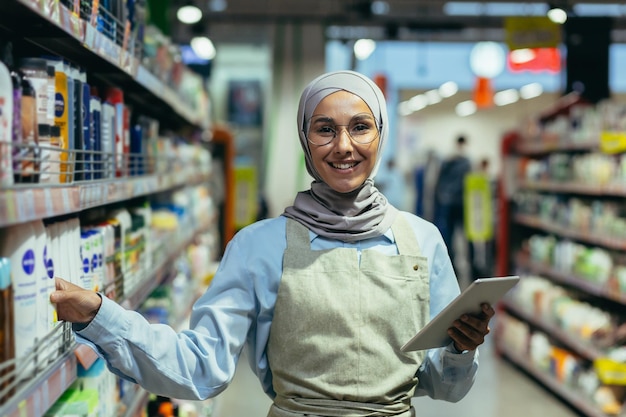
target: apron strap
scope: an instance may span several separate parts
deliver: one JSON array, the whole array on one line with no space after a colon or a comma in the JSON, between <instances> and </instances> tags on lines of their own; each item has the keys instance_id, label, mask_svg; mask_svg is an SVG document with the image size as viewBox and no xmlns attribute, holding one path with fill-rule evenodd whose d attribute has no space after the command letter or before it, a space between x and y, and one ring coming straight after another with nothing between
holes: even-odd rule
<instances>
[{"instance_id":1,"label":"apron strap","mask_svg":"<svg viewBox=\"0 0 626 417\"><path fill-rule=\"evenodd\" d=\"M294 249L298 251L310 251L310 243L309 230L305 226L293 219L287 218L286 229L286 235L287 249Z\"/></svg>"},{"instance_id":2,"label":"apron strap","mask_svg":"<svg viewBox=\"0 0 626 417\"><path fill-rule=\"evenodd\" d=\"M421 256L421 251L412 227L403 215L399 213L396 218L391 227L397 248L400 255L410 255Z\"/></svg>"}]
</instances>

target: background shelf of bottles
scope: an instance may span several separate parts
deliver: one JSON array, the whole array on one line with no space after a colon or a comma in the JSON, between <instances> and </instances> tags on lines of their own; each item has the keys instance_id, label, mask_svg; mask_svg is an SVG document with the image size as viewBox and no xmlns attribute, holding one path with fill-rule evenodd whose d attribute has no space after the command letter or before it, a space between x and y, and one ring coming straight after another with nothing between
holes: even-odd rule
<instances>
[{"instance_id":1,"label":"background shelf of bottles","mask_svg":"<svg viewBox=\"0 0 626 417\"><path fill-rule=\"evenodd\" d=\"M114 16L97 1L75 0L3 0L0 4L0 27L10 30L17 40L28 40L22 46L27 49L29 44L33 47L31 52L49 51L84 66L90 75L106 83L122 87L131 102L144 105L154 115L160 115L179 127L190 125L206 129L210 127L208 94L204 91L202 78L171 56L165 62L161 60L163 53L157 58L157 50L167 50L166 55L178 53L155 28L145 25L145 11L122 21L119 16ZM158 39L156 44L147 44Z\"/></svg>"},{"instance_id":2,"label":"background shelf of bottles","mask_svg":"<svg viewBox=\"0 0 626 417\"><path fill-rule=\"evenodd\" d=\"M8 176L26 178L26 182L0 186L0 227L32 220L66 214L171 189L183 185L207 182L210 176L210 161L201 158L202 153L194 151L193 145L184 153L188 156L183 159L175 152L168 151L161 155L131 154L120 155L113 152L65 150L51 146L15 144L0 141L0 178ZM169 142L163 141L162 146L169 147ZM8 167L4 172L1 167Z\"/></svg>"},{"instance_id":3,"label":"background shelf of bottles","mask_svg":"<svg viewBox=\"0 0 626 417\"><path fill-rule=\"evenodd\" d=\"M77 345L69 324L61 322L25 356L0 363L0 415L8 417L38 416L43 415L76 379L78 363L88 370L96 360L98 355L86 345ZM152 236L150 264L144 263L138 264L116 276L114 281L103 287L102 292L129 309L136 310L156 287L165 283L172 278L170 271L175 259L199 236L210 230L215 219L209 215L199 221L192 219L181 227ZM12 339L6 342L13 343Z\"/></svg>"}]
</instances>

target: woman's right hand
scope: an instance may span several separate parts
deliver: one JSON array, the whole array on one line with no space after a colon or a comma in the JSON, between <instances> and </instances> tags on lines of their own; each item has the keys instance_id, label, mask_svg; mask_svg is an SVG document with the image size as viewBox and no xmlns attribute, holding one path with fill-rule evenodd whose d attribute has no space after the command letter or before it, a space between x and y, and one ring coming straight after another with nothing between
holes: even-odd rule
<instances>
[{"instance_id":1,"label":"woman's right hand","mask_svg":"<svg viewBox=\"0 0 626 417\"><path fill-rule=\"evenodd\" d=\"M102 303L101 297L94 291L84 289L60 278L55 278L56 291L50 294L50 301L56 305L58 320L61 320L73 323L89 323L96 315Z\"/></svg>"}]
</instances>

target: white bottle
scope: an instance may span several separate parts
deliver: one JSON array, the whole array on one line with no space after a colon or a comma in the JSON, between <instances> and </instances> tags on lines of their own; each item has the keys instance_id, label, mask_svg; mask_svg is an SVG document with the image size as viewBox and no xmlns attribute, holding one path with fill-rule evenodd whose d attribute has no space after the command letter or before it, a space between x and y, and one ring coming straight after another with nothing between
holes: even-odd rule
<instances>
[{"instance_id":1,"label":"white bottle","mask_svg":"<svg viewBox=\"0 0 626 417\"><path fill-rule=\"evenodd\" d=\"M24 223L0 230L0 256L9 257L11 264L11 274L13 279L14 309L14 329L17 379L27 379L31 377L34 370L34 359L33 350L36 342L37 334L37 277L35 272L37 259L36 254L36 237L35 232L30 223Z\"/></svg>"},{"instance_id":2,"label":"white bottle","mask_svg":"<svg viewBox=\"0 0 626 417\"><path fill-rule=\"evenodd\" d=\"M35 272L37 283L37 301L36 299L37 313L36 325L37 331L37 355L36 362L38 369L42 369L47 365L48 361L49 351L43 347L49 345L48 334L51 329L51 305L49 301L49 289L47 269L47 260L48 262L46 243L47 240L44 223L40 220L29 222L35 235L36 242L35 257Z\"/></svg>"}]
</instances>

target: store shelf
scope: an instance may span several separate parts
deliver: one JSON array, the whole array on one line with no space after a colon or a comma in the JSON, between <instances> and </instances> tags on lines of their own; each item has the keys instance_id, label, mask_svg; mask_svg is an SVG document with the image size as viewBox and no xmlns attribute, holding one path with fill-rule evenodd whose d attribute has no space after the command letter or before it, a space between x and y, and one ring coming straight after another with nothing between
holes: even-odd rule
<instances>
[{"instance_id":1,"label":"store shelf","mask_svg":"<svg viewBox=\"0 0 626 417\"><path fill-rule=\"evenodd\" d=\"M563 400L571 405L578 413L588 417L607 417L607 415L587 400L583 394L570 389L565 385L544 371L535 366L527 359L512 353L510 349L503 345L501 341L497 341L497 347L498 351L503 357L523 370L532 377Z\"/></svg>"},{"instance_id":2,"label":"store shelf","mask_svg":"<svg viewBox=\"0 0 626 417\"><path fill-rule=\"evenodd\" d=\"M78 362L87 370L97 360L97 355L88 345L75 345L69 352L25 386L5 404L0 409L0 416L7 417L41 416L61 395L76 379ZM208 219L195 230L169 244L167 253L156 262L154 267L146 273L135 290L128 295L120 304L130 309L136 309L159 284L163 283L174 259L200 234L209 229L214 219ZM133 417L136 413L126 414Z\"/></svg>"},{"instance_id":3,"label":"store shelf","mask_svg":"<svg viewBox=\"0 0 626 417\"><path fill-rule=\"evenodd\" d=\"M535 141L529 140L523 140L518 144L516 146L516 152L521 155L530 156L536 156L543 155L555 152L567 152L590 151L599 149L599 139L591 139L582 141L574 142L567 141L556 135L543 135L540 139Z\"/></svg>"},{"instance_id":4,"label":"store shelf","mask_svg":"<svg viewBox=\"0 0 626 417\"><path fill-rule=\"evenodd\" d=\"M58 2L26 0L2 0L0 4L0 27L14 35L16 40L26 40L21 52L39 53L45 51L62 56L70 61L78 63L87 70L90 78L96 78L109 85L116 85L124 90L125 97L130 103L141 106L147 115L157 117L173 127L192 125L202 128L209 128L209 115L199 114L199 109L192 103L187 103L169 86L150 74L140 63L137 57L131 55L128 50L112 41L87 22ZM51 9L44 10L44 4Z\"/></svg>"},{"instance_id":5,"label":"store shelf","mask_svg":"<svg viewBox=\"0 0 626 417\"><path fill-rule=\"evenodd\" d=\"M192 168L183 172L166 175L160 174L138 177L127 177L116 179L82 183L66 186L52 186L45 184L31 189L32 183L22 187L0 190L0 227L33 220L73 213L100 206L173 189L180 186L191 184L197 184L209 180L209 175L198 173L197 169Z\"/></svg>"},{"instance_id":6,"label":"store shelf","mask_svg":"<svg viewBox=\"0 0 626 417\"><path fill-rule=\"evenodd\" d=\"M525 215L517 213L514 217L514 221L519 224L541 230L548 233L552 233L563 237L603 247L622 251L626 250L626 239L590 233L590 232L579 231L574 228L570 228L553 224L536 216Z\"/></svg>"},{"instance_id":7,"label":"store shelf","mask_svg":"<svg viewBox=\"0 0 626 417\"><path fill-rule=\"evenodd\" d=\"M570 272L561 271L548 264L531 260L526 256L517 253L516 258L516 265L533 273L549 277L554 282L576 288L589 294L619 303L626 306L626 295L609 287L592 282L584 278Z\"/></svg>"},{"instance_id":8,"label":"store shelf","mask_svg":"<svg viewBox=\"0 0 626 417\"><path fill-rule=\"evenodd\" d=\"M603 356L602 352L598 349L585 343L582 341L573 337L566 331L550 323L545 322L545 320L528 312L511 301L506 300L502 302L502 307L509 312L538 329L547 334L562 345L567 347L571 351L584 358L591 361Z\"/></svg>"},{"instance_id":9,"label":"store shelf","mask_svg":"<svg viewBox=\"0 0 626 417\"><path fill-rule=\"evenodd\" d=\"M57 360L45 371L40 376L24 386L4 404L0 408L0 416L9 417L41 416L46 412L71 384L76 380L77 374L77 360L73 352L69 352Z\"/></svg>"},{"instance_id":10,"label":"store shelf","mask_svg":"<svg viewBox=\"0 0 626 417\"><path fill-rule=\"evenodd\" d=\"M626 185L608 185L584 184L577 182L562 182L545 180L539 181L519 180L519 190L525 190L542 191L547 192L576 194L592 196L603 196L626 197Z\"/></svg>"}]
</instances>

